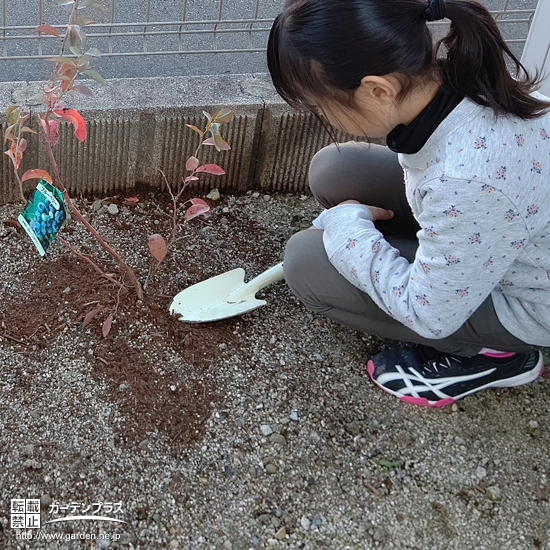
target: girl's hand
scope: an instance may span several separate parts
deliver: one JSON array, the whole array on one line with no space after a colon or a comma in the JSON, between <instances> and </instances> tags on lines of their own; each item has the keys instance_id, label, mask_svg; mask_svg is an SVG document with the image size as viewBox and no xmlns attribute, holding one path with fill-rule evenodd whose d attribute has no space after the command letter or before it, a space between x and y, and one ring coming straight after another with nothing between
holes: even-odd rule
<instances>
[{"instance_id":1,"label":"girl's hand","mask_svg":"<svg viewBox=\"0 0 550 550\"><path fill-rule=\"evenodd\" d=\"M371 213L373 217L373 221L384 221L392 219L395 216L393 211L377 207L362 204L358 201L354 200L347 200L340 203L338 205L349 204L356 204L368 209Z\"/></svg>"}]
</instances>

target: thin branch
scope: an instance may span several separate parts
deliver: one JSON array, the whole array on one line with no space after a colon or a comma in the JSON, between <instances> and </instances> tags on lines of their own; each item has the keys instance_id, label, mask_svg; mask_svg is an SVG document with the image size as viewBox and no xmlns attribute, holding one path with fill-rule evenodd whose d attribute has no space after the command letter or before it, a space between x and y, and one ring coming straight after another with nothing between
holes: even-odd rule
<instances>
[{"instance_id":1,"label":"thin branch","mask_svg":"<svg viewBox=\"0 0 550 550\"><path fill-rule=\"evenodd\" d=\"M162 170L159 170L163 177L166 185L170 194L172 201L172 231L167 243L167 250L175 238L178 230L177 217L178 208L177 207L177 199L173 193L170 185L165 174Z\"/></svg>"},{"instance_id":2,"label":"thin branch","mask_svg":"<svg viewBox=\"0 0 550 550\"><path fill-rule=\"evenodd\" d=\"M27 343L5 333L0 336L2 337L15 342L23 345L27 345Z\"/></svg>"},{"instance_id":3,"label":"thin branch","mask_svg":"<svg viewBox=\"0 0 550 550\"><path fill-rule=\"evenodd\" d=\"M60 239L64 246L66 246L71 252L84 261L90 264L93 268L100 276L105 278L122 288L124 288L124 285L103 271L95 262L85 255L79 252L70 245L64 238L60 237Z\"/></svg>"}]
</instances>

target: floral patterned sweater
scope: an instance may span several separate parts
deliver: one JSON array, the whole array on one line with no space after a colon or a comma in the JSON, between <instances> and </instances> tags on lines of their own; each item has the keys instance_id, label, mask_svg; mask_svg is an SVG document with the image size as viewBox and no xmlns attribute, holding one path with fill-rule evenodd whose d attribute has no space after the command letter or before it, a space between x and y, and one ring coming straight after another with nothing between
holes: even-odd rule
<instances>
[{"instance_id":1,"label":"floral patterned sweater","mask_svg":"<svg viewBox=\"0 0 550 550\"><path fill-rule=\"evenodd\" d=\"M410 263L389 244L375 227L369 210L359 205L341 205L324 211L314 222L314 226L324 230L324 245L330 261L346 279L369 295L381 309L422 336L433 339L444 338L459 329L490 294L498 317L505 329L522 340L533 345L550 346L550 114L537 119L525 121L511 115L495 117L491 110L464 99L441 123L417 154L399 154L399 160L404 170L407 199L421 228L417 235L419 246L414 262Z\"/></svg>"}]
</instances>

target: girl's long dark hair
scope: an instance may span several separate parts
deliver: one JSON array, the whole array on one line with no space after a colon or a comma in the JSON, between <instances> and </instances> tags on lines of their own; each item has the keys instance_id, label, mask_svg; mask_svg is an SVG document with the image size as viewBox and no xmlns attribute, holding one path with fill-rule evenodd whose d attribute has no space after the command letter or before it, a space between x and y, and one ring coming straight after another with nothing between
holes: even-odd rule
<instances>
[{"instance_id":1,"label":"girl's long dark hair","mask_svg":"<svg viewBox=\"0 0 550 550\"><path fill-rule=\"evenodd\" d=\"M490 107L497 114L512 114L524 119L535 118L545 113L550 103L530 95L540 84L539 74L530 75L504 41L494 20L486 8L474 0L445 0L445 16L451 20L450 33L435 46L426 24L427 4L418 0L288 0L282 12L277 18L270 33L268 48L268 66L275 86L280 95L292 105L310 107L325 100L335 100L353 105L353 94L365 76L394 74L402 80L402 98L426 78L441 77L447 84L477 104ZM514 78L508 70L507 61L517 70Z\"/></svg>"}]
</instances>

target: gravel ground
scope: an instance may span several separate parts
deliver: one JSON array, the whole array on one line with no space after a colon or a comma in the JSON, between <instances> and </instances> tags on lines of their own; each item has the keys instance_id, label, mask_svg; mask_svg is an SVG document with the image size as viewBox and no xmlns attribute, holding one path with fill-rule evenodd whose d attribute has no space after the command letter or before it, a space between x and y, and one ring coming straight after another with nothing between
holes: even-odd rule
<instances>
[{"instance_id":1,"label":"gravel ground","mask_svg":"<svg viewBox=\"0 0 550 550\"><path fill-rule=\"evenodd\" d=\"M457 549L498 550L550 548L549 380L545 378L523 388L483 392L445 410L428 410L403 404L375 388L364 373L367 358L389 344L310 314L293 297L282 282L261 292L268 305L242 317L188 329L173 319L177 330L190 330L196 347L186 342L157 345L154 319L135 325L127 320L133 310L121 308L113 332L104 340L95 326L83 327L71 305L70 281L67 299L51 304L52 314L63 322L60 333L43 325L33 336L3 321L0 343L0 492L0 548L25 548L254 549ZM308 225L318 210L310 197L249 194L241 197L222 196L209 220L189 224L181 245L158 276L161 294L171 295L193 282L242 265L250 278L277 261L290 234ZM186 403L202 420L183 439L161 423L151 424L147 409L127 400L138 380L122 382L98 360L100 345L104 355L125 344L128 351L128 366L143 356L152 366L143 396L154 391L176 392L166 373L182 382L198 376L195 391L186 393ZM58 245L47 260L40 260L25 236L0 226L3 253L0 275L5 320L20 307L31 321L40 314L29 307L48 266L55 269L67 254ZM83 200L82 207L143 274L147 265L145 238L150 229L169 231L169 221L163 202L150 196L133 209L120 205L116 215ZM10 528L10 499L40 498L42 528L25 531ZM68 515L66 506L100 504L108 517L108 503L119 503L120 511L110 514L126 523L81 520L43 525L46 521ZM44 534L98 537L94 540L38 541ZM0 223L18 215L18 206L0 206ZM79 229L68 230L72 243L85 239ZM183 413L160 408L165 420Z\"/></svg>"}]
</instances>

